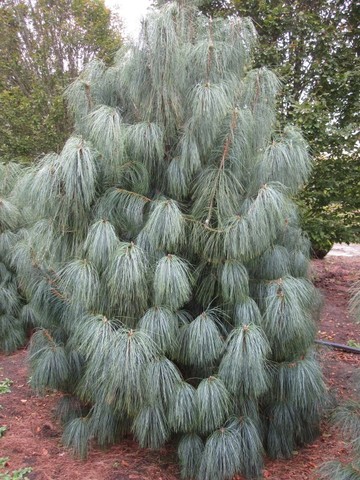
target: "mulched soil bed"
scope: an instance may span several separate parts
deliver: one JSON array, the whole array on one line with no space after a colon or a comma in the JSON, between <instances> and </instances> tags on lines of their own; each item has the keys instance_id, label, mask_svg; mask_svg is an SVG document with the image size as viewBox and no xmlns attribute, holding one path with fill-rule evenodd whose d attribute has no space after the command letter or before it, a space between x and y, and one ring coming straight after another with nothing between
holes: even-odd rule
<instances>
[{"instance_id":1,"label":"mulched soil bed","mask_svg":"<svg viewBox=\"0 0 360 480\"><path fill-rule=\"evenodd\" d=\"M180 478L175 445L156 451L140 449L130 436L117 445L105 451L93 447L87 461L76 460L60 443L61 427L52 417L59 394L50 394L44 397L34 396L28 385L28 375L26 363L26 350L21 350L10 356L0 356L0 380L7 378L12 380L11 392L0 396L0 425L7 425L7 430L0 440L0 457L9 457L8 471L28 466L34 470L27 476L31 480L81 480L174 480ZM312 276L315 283L322 293L324 302L317 338L345 344L352 340L360 343L360 325L354 324L348 311L349 288L360 276L360 257L344 257L338 256L312 261ZM315 442L297 451L290 460L266 460L264 478L275 480L317 480L316 468L325 461L334 459L345 460L349 458L350 451L342 437L325 419L322 426L321 434ZM319 355L331 396L339 400L352 397L356 394L356 385L353 376L360 366L360 355L318 347Z\"/></svg>"}]
</instances>

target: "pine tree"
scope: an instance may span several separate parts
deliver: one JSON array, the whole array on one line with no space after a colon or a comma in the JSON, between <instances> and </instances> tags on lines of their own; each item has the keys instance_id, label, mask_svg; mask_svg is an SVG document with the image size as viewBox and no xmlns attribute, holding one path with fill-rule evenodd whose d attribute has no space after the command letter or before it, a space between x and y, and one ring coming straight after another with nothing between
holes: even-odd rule
<instances>
[{"instance_id":1,"label":"pine tree","mask_svg":"<svg viewBox=\"0 0 360 480\"><path fill-rule=\"evenodd\" d=\"M26 331L33 326L32 321L33 320L21 298L15 274L11 264L11 249L17 240L16 230L19 225L20 217L20 213L13 201L11 197L11 192L21 172L20 166L14 163L0 163L0 352L11 353L24 344L26 339Z\"/></svg>"},{"instance_id":2,"label":"pine tree","mask_svg":"<svg viewBox=\"0 0 360 480\"><path fill-rule=\"evenodd\" d=\"M175 433L180 434L178 454L183 478L224 480L239 472L250 478L260 477L264 451L273 457L289 457L296 446L312 440L317 431L324 395L323 378L312 349L318 300L314 287L307 277L309 242L298 226L296 209L290 198L304 184L312 166L307 146L297 129L290 126L280 132L276 122L276 96L281 84L268 68L251 69L252 52L256 44L256 33L250 19L211 20L199 14L195 1L181 0L163 4L145 18L138 41L119 50L115 64L108 69L100 62L92 62L65 93L75 117L75 131L60 154L47 154L36 166L28 168L14 190L15 201L27 222L13 250L12 263L39 328L33 336L30 349L31 383L35 391L62 390L65 395L58 409L64 425L63 443L74 448L77 455L86 457L88 441L94 437L99 445L110 445L132 430L141 447L159 448Z\"/></svg>"}]
</instances>

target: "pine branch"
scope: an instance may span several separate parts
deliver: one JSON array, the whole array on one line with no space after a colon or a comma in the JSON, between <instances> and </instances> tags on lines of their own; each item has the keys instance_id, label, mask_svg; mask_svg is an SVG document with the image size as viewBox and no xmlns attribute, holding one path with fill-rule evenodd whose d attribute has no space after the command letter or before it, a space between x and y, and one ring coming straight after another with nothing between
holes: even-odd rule
<instances>
[{"instance_id":1,"label":"pine branch","mask_svg":"<svg viewBox=\"0 0 360 480\"><path fill-rule=\"evenodd\" d=\"M216 480L231 479L235 474L239 472L241 463L239 454L240 448L239 440L232 429L220 428L222 429L217 430L207 439L204 450L198 476L199 480L205 480L210 478Z\"/></svg>"},{"instance_id":2,"label":"pine branch","mask_svg":"<svg viewBox=\"0 0 360 480\"><path fill-rule=\"evenodd\" d=\"M90 226L87 236L84 243L84 252L91 263L93 263L99 272L103 272L110 262L110 260L120 243L113 225L108 220L100 220Z\"/></svg>"},{"instance_id":3,"label":"pine branch","mask_svg":"<svg viewBox=\"0 0 360 480\"><path fill-rule=\"evenodd\" d=\"M13 230L16 228L19 220L20 214L16 206L9 201L4 198L0 198L0 233L8 229Z\"/></svg>"},{"instance_id":4,"label":"pine branch","mask_svg":"<svg viewBox=\"0 0 360 480\"><path fill-rule=\"evenodd\" d=\"M250 275L254 278L262 280L272 280L285 277L290 274L290 256L288 251L285 247L278 245L274 245L269 248L258 258L256 260L250 268Z\"/></svg>"},{"instance_id":5,"label":"pine branch","mask_svg":"<svg viewBox=\"0 0 360 480\"><path fill-rule=\"evenodd\" d=\"M303 279L297 279L290 277L283 278L263 286L265 289L263 298L264 300L264 307L263 328L270 342L275 359L281 359L288 358L289 354L293 359L296 354L306 351L313 342L315 334L315 326L310 308L314 301L314 290L311 284Z\"/></svg>"},{"instance_id":6,"label":"pine branch","mask_svg":"<svg viewBox=\"0 0 360 480\"><path fill-rule=\"evenodd\" d=\"M116 167L116 182L118 186L125 190L130 191L137 193L141 195L146 195L150 188L150 180L148 171L146 167L143 163L133 161L129 161Z\"/></svg>"},{"instance_id":7,"label":"pine branch","mask_svg":"<svg viewBox=\"0 0 360 480\"><path fill-rule=\"evenodd\" d=\"M114 444L118 440L122 433L130 430L129 422L125 419L120 419L113 407L105 403L98 403L93 406L89 414L88 426L89 428L90 437L95 437L99 446L105 447Z\"/></svg>"},{"instance_id":8,"label":"pine branch","mask_svg":"<svg viewBox=\"0 0 360 480\"><path fill-rule=\"evenodd\" d=\"M54 338L45 330L40 330L33 335L30 346L30 363L32 371L31 381L30 381L32 388L40 394L44 393L47 389L60 390L64 387L69 375L69 366L66 353L63 346L55 342Z\"/></svg>"},{"instance_id":9,"label":"pine branch","mask_svg":"<svg viewBox=\"0 0 360 480\"><path fill-rule=\"evenodd\" d=\"M81 406L79 401L76 397L65 395L60 398L56 406L55 416L59 419L62 424L65 425L81 415L82 411L81 410Z\"/></svg>"},{"instance_id":10,"label":"pine branch","mask_svg":"<svg viewBox=\"0 0 360 480\"><path fill-rule=\"evenodd\" d=\"M108 298L113 306L118 306L119 311L119 315L125 318L128 317L127 322L134 323L132 319L143 313L147 306L148 300L147 275L148 263L143 251L133 243L127 243L123 242L114 253L105 272L105 276L109 290L108 294Z\"/></svg>"},{"instance_id":11,"label":"pine branch","mask_svg":"<svg viewBox=\"0 0 360 480\"><path fill-rule=\"evenodd\" d=\"M83 260L76 260L63 267L58 273L60 290L70 297L73 303L83 305L90 309L96 304L100 286L99 282L100 282L98 273L94 265L84 258Z\"/></svg>"},{"instance_id":12,"label":"pine branch","mask_svg":"<svg viewBox=\"0 0 360 480\"><path fill-rule=\"evenodd\" d=\"M293 407L288 403L277 403L268 411L269 425L267 436L267 449L268 453L271 458L290 458L296 445L296 430L299 420Z\"/></svg>"},{"instance_id":13,"label":"pine branch","mask_svg":"<svg viewBox=\"0 0 360 480\"><path fill-rule=\"evenodd\" d=\"M326 389L320 367L313 357L309 356L292 362L283 362L274 366L272 373L273 379L272 390L271 394L273 402L288 402L296 409L303 409L309 405L323 404L326 399Z\"/></svg>"},{"instance_id":14,"label":"pine branch","mask_svg":"<svg viewBox=\"0 0 360 480\"><path fill-rule=\"evenodd\" d=\"M101 60L95 59L88 63L81 74L64 92L66 98L70 109L75 115L77 127L81 130L81 122L93 106L102 103L102 86L104 82L105 64Z\"/></svg>"},{"instance_id":15,"label":"pine branch","mask_svg":"<svg viewBox=\"0 0 360 480\"><path fill-rule=\"evenodd\" d=\"M8 354L13 352L22 346L25 342L26 337L23 326L21 324L18 319L8 314L0 314L0 351Z\"/></svg>"},{"instance_id":16,"label":"pine branch","mask_svg":"<svg viewBox=\"0 0 360 480\"><path fill-rule=\"evenodd\" d=\"M360 320L360 282L355 282L355 283L352 288L352 296L350 302L350 310L356 318Z\"/></svg>"},{"instance_id":17,"label":"pine branch","mask_svg":"<svg viewBox=\"0 0 360 480\"><path fill-rule=\"evenodd\" d=\"M257 304L253 298L249 297L244 297L241 301L235 304L233 316L235 327L239 327L243 325L253 324L261 327L262 321L262 316L259 308Z\"/></svg>"},{"instance_id":18,"label":"pine branch","mask_svg":"<svg viewBox=\"0 0 360 480\"><path fill-rule=\"evenodd\" d=\"M266 359L270 352L270 347L261 329L253 324L248 325L244 324L243 326L233 330L226 341L225 348L225 353L220 364L219 371L219 377L223 380L229 391L235 395L241 395L241 397L258 397L266 392L269 386L269 380Z\"/></svg>"},{"instance_id":19,"label":"pine branch","mask_svg":"<svg viewBox=\"0 0 360 480\"><path fill-rule=\"evenodd\" d=\"M6 286L0 285L0 313L3 312L8 314L12 316L18 316L20 309L21 303L19 298L16 284L13 283Z\"/></svg>"},{"instance_id":20,"label":"pine branch","mask_svg":"<svg viewBox=\"0 0 360 480\"><path fill-rule=\"evenodd\" d=\"M350 441L356 455L360 450L360 403L354 400L350 400L336 408L332 416L332 420L334 421L335 425L340 428L345 438Z\"/></svg>"},{"instance_id":21,"label":"pine branch","mask_svg":"<svg viewBox=\"0 0 360 480\"><path fill-rule=\"evenodd\" d=\"M184 240L185 224L181 211L177 203L171 200L166 200L162 201L156 201L154 204L144 229L150 242L151 242L156 250L175 251L179 249Z\"/></svg>"},{"instance_id":22,"label":"pine branch","mask_svg":"<svg viewBox=\"0 0 360 480\"><path fill-rule=\"evenodd\" d=\"M216 310L206 310L187 325L181 326L179 337L179 348L177 356L180 361L186 365L192 365L200 367L214 366L221 353L223 343L219 327L221 323Z\"/></svg>"},{"instance_id":23,"label":"pine branch","mask_svg":"<svg viewBox=\"0 0 360 480\"><path fill-rule=\"evenodd\" d=\"M204 445L202 440L199 436L194 433L190 433L183 436L179 443L178 450L178 454L181 467L181 478L185 479L188 478L198 478L198 473L204 448Z\"/></svg>"},{"instance_id":24,"label":"pine branch","mask_svg":"<svg viewBox=\"0 0 360 480\"><path fill-rule=\"evenodd\" d=\"M138 328L149 336L158 347L159 351L164 354L168 354L172 357L177 347L178 335L178 320L175 314L170 310L164 307L153 307L148 310L139 321Z\"/></svg>"},{"instance_id":25,"label":"pine branch","mask_svg":"<svg viewBox=\"0 0 360 480\"><path fill-rule=\"evenodd\" d=\"M208 262L213 262L218 264L223 258L223 254L225 231L224 229L215 229L201 222L191 220L191 218L187 217L188 222L192 225L191 234L191 242L192 248L196 254L200 256L204 260Z\"/></svg>"},{"instance_id":26,"label":"pine branch","mask_svg":"<svg viewBox=\"0 0 360 480\"><path fill-rule=\"evenodd\" d=\"M89 422L88 418L84 417L79 417L69 422L65 427L62 437L62 442L64 445L73 449L74 455L82 459L86 459L88 455L88 446L90 434L89 427Z\"/></svg>"},{"instance_id":27,"label":"pine branch","mask_svg":"<svg viewBox=\"0 0 360 480\"><path fill-rule=\"evenodd\" d=\"M345 464L339 461L335 461L328 462L317 471L319 475L321 480L332 480L336 478L336 480L360 480L360 468L359 462L352 464Z\"/></svg>"},{"instance_id":28,"label":"pine branch","mask_svg":"<svg viewBox=\"0 0 360 480\"><path fill-rule=\"evenodd\" d=\"M170 433L162 407L150 406L143 406L134 421L133 428L134 434L142 448L147 448L158 449L169 439Z\"/></svg>"},{"instance_id":29,"label":"pine branch","mask_svg":"<svg viewBox=\"0 0 360 480\"><path fill-rule=\"evenodd\" d=\"M154 360L158 353L156 346L144 332L124 329L119 329L116 336L107 368L109 373L106 378L101 379L102 384L102 388L112 396L116 392L116 404L119 409L133 415L144 403L145 395L143 381L143 375L150 362Z\"/></svg>"},{"instance_id":30,"label":"pine branch","mask_svg":"<svg viewBox=\"0 0 360 480\"><path fill-rule=\"evenodd\" d=\"M75 202L83 206L86 211L95 199L97 182L98 168L95 162L95 153L91 145L80 137L71 137L66 143L61 153L59 162L56 173L59 177L64 193L67 202Z\"/></svg>"},{"instance_id":31,"label":"pine branch","mask_svg":"<svg viewBox=\"0 0 360 480\"><path fill-rule=\"evenodd\" d=\"M210 196L210 201L208 209L208 213L204 224L209 224L212 217L212 211L214 207L215 194L216 194L219 187L219 183L221 172L224 171L225 165L225 161L228 159L230 147L233 141L233 138L237 124L237 112L238 111L234 110L231 119L230 132L227 136L224 143L223 150L218 170L214 182ZM229 216L229 209L228 214Z\"/></svg>"},{"instance_id":32,"label":"pine branch","mask_svg":"<svg viewBox=\"0 0 360 480\"><path fill-rule=\"evenodd\" d=\"M132 159L145 164L149 171L153 171L160 163L164 156L164 134L159 124L148 122L141 122L127 127L127 149Z\"/></svg>"},{"instance_id":33,"label":"pine branch","mask_svg":"<svg viewBox=\"0 0 360 480\"><path fill-rule=\"evenodd\" d=\"M161 406L164 412L165 412L170 400L173 396L175 391L182 381L182 376L176 365L165 357L162 357L151 362L147 367L144 376L144 389L146 399L149 404Z\"/></svg>"},{"instance_id":34,"label":"pine branch","mask_svg":"<svg viewBox=\"0 0 360 480\"><path fill-rule=\"evenodd\" d=\"M119 321L112 319L108 319L104 316L99 314L100 315L88 315L78 320L73 336L70 341L70 345L72 345L79 350L86 360L91 361L96 361L103 356L107 356L111 354L111 349L115 340L115 334L120 325Z\"/></svg>"},{"instance_id":35,"label":"pine branch","mask_svg":"<svg viewBox=\"0 0 360 480\"><path fill-rule=\"evenodd\" d=\"M240 262L234 261L225 261L221 269L220 278L220 282L223 297L226 302L235 303L240 301L247 297L249 293L249 289L248 285L249 281L248 273L246 269Z\"/></svg>"},{"instance_id":36,"label":"pine branch","mask_svg":"<svg viewBox=\"0 0 360 480\"><path fill-rule=\"evenodd\" d=\"M225 241L225 248L229 258L242 258L249 259L260 254L269 246L285 223L289 210L289 202L281 191L281 185L268 185L266 184L261 187L256 196L253 200L249 198L247 204L244 204L244 210L243 214L230 218L226 226Z\"/></svg>"},{"instance_id":37,"label":"pine branch","mask_svg":"<svg viewBox=\"0 0 360 480\"><path fill-rule=\"evenodd\" d=\"M170 428L175 432L191 432L195 429L197 417L196 402L196 389L188 383L183 380L177 387L171 398L170 397L168 420Z\"/></svg>"},{"instance_id":38,"label":"pine branch","mask_svg":"<svg viewBox=\"0 0 360 480\"><path fill-rule=\"evenodd\" d=\"M118 188L111 188L105 192L97 207L98 217L110 221L114 226L125 230L129 228L133 230L139 230L143 224L143 211L146 204L151 201L149 198L137 193Z\"/></svg>"},{"instance_id":39,"label":"pine branch","mask_svg":"<svg viewBox=\"0 0 360 480\"><path fill-rule=\"evenodd\" d=\"M86 120L88 125L89 135L96 148L103 155L103 167L106 178L111 179L116 178L116 169L126 161L125 150L126 129L121 115L119 109L109 106L103 105L90 112Z\"/></svg>"},{"instance_id":40,"label":"pine branch","mask_svg":"<svg viewBox=\"0 0 360 480\"><path fill-rule=\"evenodd\" d=\"M22 173L22 169L20 165L14 162L10 162L4 163L0 162L0 197L5 197L10 194L16 183L20 177Z\"/></svg>"},{"instance_id":41,"label":"pine branch","mask_svg":"<svg viewBox=\"0 0 360 480\"><path fill-rule=\"evenodd\" d=\"M196 400L198 412L198 419L197 430L203 434L207 434L220 427L223 425L229 413L230 407L230 395L221 379L211 376L201 381L196 392Z\"/></svg>"},{"instance_id":42,"label":"pine branch","mask_svg":"<svg viewBox=\"0 0 360 480\"><path fill-rule=\"evenodd\" d=\"M197 288L195 295L197 302L205 309L210 305L214 303L219 295L219 277L218 273L219 267L218 265L214 265L209 262L204 263L200 265L195 273Z\"/></svg>"},{"instance_id":43,"label":"pine branch","mask_svg":"<svg viewBox=\"0 0 360 480\"><path fill-rule=\"evenodd\" d=\"M310 174L312 164L312 160L308 152L308 147L301 135L295 128L287 127L284 131L284 137L278 141L273 141L273 143L267 147L262 157L257 166L255 178L260 184L274 181L278 181L288 188L292 193L296 193L306 182Z\"/></svg>"},{"instance_id":44,"label":"pine branch","mask_svg":"<svg viewBox=\"0 0 360 480\"><path fill-rule=\"evenodd\" d=\"M172 310L176 310L182 307L190 299L191 293L191 281L190 269L186 262L174 255L170 254L163 257L157 262L154 275L153 287L155 303L157 305L163 305L168 307Z\"/></svg>"},{"instance_id":45,"label":"pine branch","mask_svg":"<svg viewBox=\"0 0 360 480\"><path fill-rule=\"evenodd\" d=\"M256 425L249 417L244 417L242 418L235 418L230 421L228 425L229 430L233 430L237 439L239 446L239 452L241 452L240 459L240 466L239 471L248 478L261 478L262 474L263 460L263 451L262 440L259 434L259 431Z\"/></svg>"}]
</instances>

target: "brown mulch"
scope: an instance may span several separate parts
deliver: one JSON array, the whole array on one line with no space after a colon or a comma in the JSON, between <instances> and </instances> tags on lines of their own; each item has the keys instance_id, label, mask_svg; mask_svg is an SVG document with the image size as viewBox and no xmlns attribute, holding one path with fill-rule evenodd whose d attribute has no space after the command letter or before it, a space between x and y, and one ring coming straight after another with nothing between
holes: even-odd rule
<instances>
[{"instance_id":1,"label":"brown mulch","mask_svg":"<svg viewBox=\"0 0 360 480\"><path fill-rule=\"evenodd\" d=\"M175 445L156 451L140 449L130 436L119 444L105 451L95 448L91 450L88 460L84 462L73 458L68 450L61 445L61 426L52 418L58 394L50 394L44 397L39 397L33 394L28 385L28 374L26 364L26 351L23 350L9 356L0 355L0 380L7 378L12 380L11 392L0 396L0 425L7 425L7 430L3 438L0 438L0 457L9 457L8 471L28 466L34 469L27 477L31 480L81 480L176 480L180 478ZM360 342L360 325L354 324L348 311L349 287L360 275L360 256L355 257L328 257L323 260L312 261L312 278L322 293L325 300L319 327L318 338L345 344L350 340ZM320 437L313 443L296 452L290 460L267 460L265 464L264 478L275 480L316 480L316 468L325 461L334 459L345 460L349 457L349 448L339 433L324 420ZM319 347L319 353L327 383L332 394L339 399L353 397L356 392L356 385L352 377L360 365L360 355L346 353Z\"/></svg>"}]
</instances>

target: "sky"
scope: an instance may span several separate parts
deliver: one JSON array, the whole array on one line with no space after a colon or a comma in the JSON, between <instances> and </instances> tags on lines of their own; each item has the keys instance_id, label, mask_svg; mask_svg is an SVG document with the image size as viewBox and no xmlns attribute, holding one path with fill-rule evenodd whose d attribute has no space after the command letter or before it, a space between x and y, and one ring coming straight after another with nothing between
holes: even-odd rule
<instances>
[{"instance_id":1,"label":"sky","mask_svg":"<svg viewBox=\"0 0 360 480\"><path fill-rule=\"evenodd\" d=\"M108 8L112 9L116 8L121 18L122 18L126 35L133 37L136 37L139 31L141 18L145 15L147 7L150 5L150 0L105 0L105 3Z\"/></svg>"}]
</instances>

